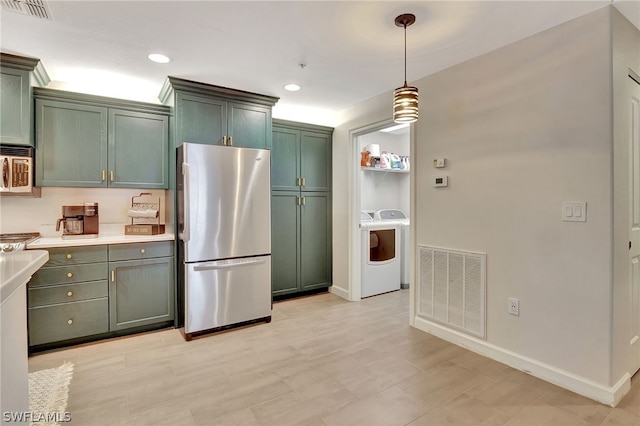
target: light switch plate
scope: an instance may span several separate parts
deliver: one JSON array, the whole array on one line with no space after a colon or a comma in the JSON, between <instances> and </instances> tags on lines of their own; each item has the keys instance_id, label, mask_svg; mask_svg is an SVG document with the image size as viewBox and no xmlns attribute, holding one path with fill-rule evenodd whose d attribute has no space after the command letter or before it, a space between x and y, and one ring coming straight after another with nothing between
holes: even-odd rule
<instances>
[{"instance_id":1,"label":"light switch plate","mask_svg":"<svg viewBox=\"0 0 640 426\"><path fill-rule=\"evenodd\" d=\"M444 175L440 175L438 176L434 176L433 181L433 186L436 187L447 187L448 185L448 176Z\"/></svg>"},{"instance_id":2,"label":"light switch plate","mask_svg":"<svg viewBox=\"0 0 640 426\"><path fill-rule=\"evenodd\" d=\"M586 202L562 202L562 220L572 222L586 222Z\"/></svg>"},{"instance_id":3,"label":"light switch plate","mask_svg":"<svg viewBox=\"0 0 640 426\"><path fill-rule=\"evenodd\" d=\"M446 159L444 158L438 158L433 160L433 167L436 168L441 168L446 167Z\"/></svg>"}]
</instances>

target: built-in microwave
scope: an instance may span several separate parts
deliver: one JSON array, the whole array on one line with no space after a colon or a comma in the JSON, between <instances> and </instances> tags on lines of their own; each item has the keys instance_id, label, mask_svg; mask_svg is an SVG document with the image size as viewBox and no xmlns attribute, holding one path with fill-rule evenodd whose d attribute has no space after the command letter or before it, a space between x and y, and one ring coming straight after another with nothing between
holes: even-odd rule
<instances>
[{"instance_id":1,"label":"built-in microwave","mask_svg":"<svg viewBox=\"0 0 640 426\"><path fill-rule=\"evenodd\" d=\"M33 164L34 149L30 147L4 145L0 145L0 166L1 170L0 183L0 195L33 195L33 181L34 175Z\"/></svg>"}]
</instances>

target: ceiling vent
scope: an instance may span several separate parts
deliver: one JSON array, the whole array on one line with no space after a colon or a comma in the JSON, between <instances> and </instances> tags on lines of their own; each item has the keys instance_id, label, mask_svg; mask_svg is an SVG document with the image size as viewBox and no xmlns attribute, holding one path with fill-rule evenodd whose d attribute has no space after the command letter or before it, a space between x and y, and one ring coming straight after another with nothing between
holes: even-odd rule
<instances>
[{"instance_id":1,"label":"ceiling vent","mask_svg":"<svg viewBox=\"0 0 640 426\"><path fill-rule=\"evenodd\" d=\"M43 19L52 19L51 13L48 5L45 0L1 0L2 8L4 10L22 14Z\"/></svg>"}]
</instances>

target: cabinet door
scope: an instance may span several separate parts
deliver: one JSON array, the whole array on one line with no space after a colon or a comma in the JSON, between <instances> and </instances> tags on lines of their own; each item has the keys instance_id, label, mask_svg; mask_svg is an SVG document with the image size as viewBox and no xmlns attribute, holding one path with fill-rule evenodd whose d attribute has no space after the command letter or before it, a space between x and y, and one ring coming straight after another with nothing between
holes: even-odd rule
<instances>
[{"instance_id":1,"label":"cabinet door","mask_svg":"<svg viewBox=\"0 0 640 426\"><path fill-rule=\"evenodd\" d=\"M299 224L299 192L272 192L272 233L272 295L279 295L291 293L298 291L298 264L299 240L298 236Z\"/></svg>"},{"instance_id":2,"label":"cabinet door","mask_svg":"<svg viewBox=\"0 0 640 426\"><path fill-rule=\"evenodd\" d=\"M70 339L104 333L108 332L108 298L100 298L68 303L55 304L28 309L29 339L29 345L31 346Z\"/></svg>"},{"instance_id":3,"label":"cabinet door","mask_svg":"<svg viewBox=\"0 0 640 426\"><path fill-rule=\"evenodd\" d=\"M111 272L109 294L110 331L120 330L133 327L173 320L174 316L174 304L173 257L145 260L134 260L108 263Z\"/></svg>"},{"instance_id":4,"label":"cabinet door","mask_svg":"<svg viewBox=\"0 0 640 426\"><path fill-rule=\"evenodd\" d=\"M41 186L86 187L106 187L107 153L107 109L80 104L37 99L36 107L36 185Z\"/></svg>"},{"instance_id":5,"label":"cabinet door","mask_svg":"<svg viewBox=\"0 0 640 426\"><path fill-rule=\"evenodd\" d=\"M330 191L331 149L331 139L330 135L305 131L301 131L301 160L300 158L301 166L301 177L304 178L304 184L301 189L304 191Z\"/></svg>"},{"instance_id":6,"label":"cabinet door","mask_svg":"<svg viewBox=\"0 0 640 426\"><path fill-rule=\"evenodd\" d=\"M30 81L29 72L3 67L0 70L0 104L0 143L4 144L23 145L32 145L31 134Z\"/></svg>"},{"instance_id":7,"label":"cabinet door","mask_svg":"<svg viewBox=\"0 0 640 426\"><path fill-rule=\"evenodd\" d=\"M109 187L132 188L168 188L168 116L156 114L135 112L116 109L109 109L109 132L108 153Z\"/></svg>"},{"instance_id":8,"label":"cabinet door","mask_svg":"<svg viewBox=\"0 0 640 426\"><path fill-rule=\"evenodd\" d=\"M300 290L303 291L321 287L331 286L331 242L330 213L331 195L324 193L303 193L302 197L300 233Z\"/></svg>"},{"instance_id":9,"label":"cabinet door","mask_svg":"<svg viewBox=\"0 0 640 426\"><path fill-rule=\"evenodd\" d=\"M262 107L238 103L228 103L229 125L229 131L228 136L233 138L232 146L251 148L267 149L271 147L271 109Z\"/></svg>"},{"instance_id":10,"label":"cabinet door","mask_svg":"<svg viewBox=\"0 0 640 426\"><path fill-rule=\"evenodd\" d=\"M177 133L175 143L175 147L179 146L184 142L217 145L223 145L223 136L227 135L227 118L226 114L227 102L206 97L183 93L177 93L176 98L176 117Z\"/></svg>"},{"instance_id":11,"label":"cabinet door","mask_svg":"<svg viewBox=\"0 0 640 426\"><path fill-rule=\"evenodd\" d=\"M298 183L298 179L300 176L300 163L299 158L300 156L299 131L278 127L274 127L273 134L271 160L271 182L273 190L285 190L294 191L299 190Z\"/></svg>"}]
</instances>

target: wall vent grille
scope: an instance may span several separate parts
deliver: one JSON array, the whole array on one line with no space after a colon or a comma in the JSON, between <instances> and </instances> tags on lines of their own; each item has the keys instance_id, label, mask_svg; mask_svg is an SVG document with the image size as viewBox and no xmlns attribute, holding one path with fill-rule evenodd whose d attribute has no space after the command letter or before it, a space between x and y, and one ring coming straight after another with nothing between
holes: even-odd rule
<instances>
[{"instance_id":1,"label":"wall vent grille","mask_svg":"<svg viewBox=\"0 0 640 426\"><path fill-rule=\"evenodd\" d=\"M52 19L52 17L49 6L45 0L1 0L2 9L5 10L43 19Z\"/></svg>"},{"instance_id":2,"label":"wall vent grille","mask_svg":"<svg viewBox=\"0 0 640 426\"><path fill-rule=\"evenodd\" d=\"M418 295L418 303L417 312L418 316L444 324L481 338L486 338L486 323L485 319L486 303L486 254L450 250L424 246L419 246Z\"/></svg>"}]
</instances>

